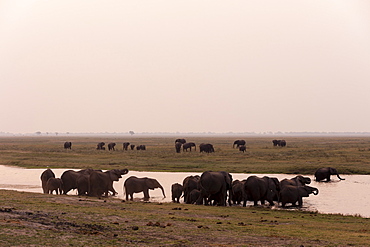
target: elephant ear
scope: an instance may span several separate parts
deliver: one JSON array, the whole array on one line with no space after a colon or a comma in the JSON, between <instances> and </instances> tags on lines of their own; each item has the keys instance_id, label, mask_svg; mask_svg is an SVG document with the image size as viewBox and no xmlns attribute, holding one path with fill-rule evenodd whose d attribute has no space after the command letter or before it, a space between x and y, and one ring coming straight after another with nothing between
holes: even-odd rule
<instances>
[{"instance_id":1,"label":"elephant ear","mask_svg":"<svg viewBox=\"0 0 370 247\"><path fill-rule=\"evenodd\" d=\"M155 179L145 178L145 182L149 189L154 190L156 188L158 188L158 185L156 180Z\"/></svg>"}]
</instances>

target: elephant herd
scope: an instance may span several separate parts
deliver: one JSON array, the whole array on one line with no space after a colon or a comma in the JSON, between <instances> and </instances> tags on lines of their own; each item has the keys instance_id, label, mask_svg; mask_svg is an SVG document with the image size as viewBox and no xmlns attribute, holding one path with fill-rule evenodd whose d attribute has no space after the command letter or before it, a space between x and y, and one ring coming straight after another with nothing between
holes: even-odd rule
<instances>
[{"instance_id":1,"label":"elephant herd","mask_svg":"<svg viewBox=\"0 0 370 247\"><path fill-rule=\"evenodd\" d=\"M232 175L224 171L219 172L207 171L200 176L196 175L187 176L182 183L174 183L171 187L172 201L179 203L182 196L185 204L193 204L216 205L223 206L236 204L237 205L241 204L245 207L248 201L252 201L255 207L259 203L264 206L266 200L271 207L277 202L285 208L288 203L295 207L297 203L300 208L303 204L302 197L307 197L311 194L316 195L319 193L319 189L307 185L311 183L311 178L299 175L289 179L284 179L280 181L277 178L265 176L263 177L251 176L241 181L232 179ZM339 176L335 168L328 167L318 169L315 173L315 178L317 182L323 180L330 181L330 175L336 175L341 180L345 180Z\"/></svg>"},{"instance_id":2,"label":"elephant herd","mask_svg":"<svg viewBox=\"0 0 370 247\"><path fill-rule=\"evenodd\" d=\"M176 139L175 142L175 149L177 153L180 153L182 149L184 151L182 152L187 152L188 150L192 151L192 147L194 147L195 152L196 150L196 144L193 142L186 142L186 140L184 139ZM199 150L200 152L211 153L215 152L214 146L212 144L208 143L202 143L200 144L199 145ZM233 145L233 149L235 146L240 150L238 151L245 152L246 150L246 145L245 147L246 141L244 140L236 140Z\"/></svg>"},{"instance_id":3,"label":"elephant herd","mask_svg":"<svg viewBox=\"0 0 370 247\"><path fill-rule=\"evenodd\" d=\"M126 151L127 151L129 147L132 150L134 150L136 146L136 150L146 150L146 146L144 145L139 145L135 146L134 144L130 144L130 142L124 142L123 145L123 150ZM105 142L99 142L97 145L96 149L99 150L106 150L105 146ZM114 151L116 146L116 143L112 142L107 145L109 151ZM64 143L64 149L72 149L72 142L68 142L68 141Z\"/></svg>"},{"instance_id":4,"label":"elephant herd","mask_svg":"<svg viewBox=\"0 0 370 247\"><path fill-rule=\"evenodd\" d=\"M78 171L68 170L63 173L60 178L56 178L54 173L51 169L47 169L42 173L40 178L42 183L43 193L49 194L53 194L54 190L58 194L66 194L73 189L77 189L79 195L84 195L100 197L104 195L106 198L110 193L110 191L113 195L117 194L113 187L113 182L118 180L124 175L128 173L128 169L117 169L109 170L104 172L100 170L89 169L85 169Z\"/></svg>"},{"instance_id":5,"label":"elephant herd","mask_svg":"<svg viewBox=\"0 0 370 247\"><path fill-rule=\"evenodd\" d=\"M289 179L284 179L280 181L276 178L267 176L259 177L252 175L241 181L233 179L230 173L223 171L206 171L200 175L188 176L183 179L182 184L178 183L172 184L171 189L172 201L179 203L181 197L186 204L229 206L234 204L246 206L247 201L252 201L255 207L259 203L263 206L267 200L270 206L274 206L276 202L284 207L289 203L295 207L297 203L300 208L303 204L302 197L307 197L311 194L316 195L320 192L317 188L309 186L311 182L311 178L299 175ZM128 169L113 169L104 172L100 170L89 169L85 169L78 171L70 170L64 171L60 178L56 178L54 172L50 169L43 171L40 178L42 183L43 192L47 194L66 194L73 189L77 189L79 196L93 196L99 198L103 196L116 195L117 193L113 187L113 182L118 181L124 175L128 173ZM126 200L133 200L133 194L143 192L145 201L150 200L149 191L158 188L162 189L163 197L166 197L163 186L155 179L146 177L140 178L131 176L125 180L123 185L126 196ZM317 170L314 174L316 181L330 181L330 175L336 175L341 181L342 179L335 168L325 167Z\"/></svg>"},{"instance_id":6,"label":"elephant herd","mask_svg":"<svg viewBox=\"0 0 370 247\"><path fill-rule=\"evenodd\" d=\"M90 169L85 169L77 171L72 170L68 170L63 173L60 178L56 178L54 172L49 168L42 172L40 177L42 185L43 193L47 194L51 194L55 191L56 194L66 194L70 191L76 189L79 196L91 196L99 198L103 196L108 197L109 194L114 195L118 194L113 187L113 182L118 180L124 175L128 173L128 169L116 169L105 171ZM164 198L165 194L163 187L156 179L144 177L145 178L138 178L134 176L131 176L125 180L124 185L126 196L126 200L128 200L130 195L132 201L133 199L133 194L143 192L144 194L144 200L149 200L149 191L159 187L163 193Z\"/></svg>"},{"instance_id":7,"label":"elephant herd","mask_svg":"<svg viewBox=\"0 0 370 247\"><path fill-rule=\"evenodd\" d=\"M284 147L286 146L286 141L284 140L274 140L272 141L273 145L273 146L277 146Z\"/></svg>"},{"instance_id":8,"label":"elephant herd","mask_svg":"<svg viewBox=\"0 0 370 247\"><path fill-rule=\"evenodd\" d=\"M196 146L194 142L188 142L187 143L185 139L176 139L175 142L175 149L177 153L180 153L182 148L183 152L190 150L191 151L193 146L195 151L196 150ZM246 152L247 147L246 146L246 141L244 140L235 140L232 147L235 148L239 149L239 151L244 152L242 153ZM201 143L199 146L199 151L201 152L210 153L214 152L214 148L212 144L206 143ZM286 146L286 141L284 140L273 140L273 146L277 146L284 147Z\"/></svg>"},{"instance_id":9,"label":"elephant herd","mask_svg":"<svg viewBox=\"0 0 370 247\"><path fill-rule=\"evenodd\" d=\"M194 147L194 151L196 151L196 144L193 142L187 142L185 138L180 138L175 140L175 149L177 153L190 151L191 152ZM213 145L209 143L200 143L199 146L199 151L206 153L213 153L215 150ZM136 149L137 150L146 150L146 145L139 145L135 146L134 144L130 144L130 142L123 142L123 150L126 151L130 148L132 150ZM247 149L245 140L235 140L232 147L234 148L236 147L240 151L244 153ZM286 140L273 140L273 146L277 146L284 147L286 146ZM99 150L106 150L105 146L105 142L98 142L96 149ZM107 145L109 151L114 151L117 143L112 142ZM64 149L72 149L72 142L65 141L64 145Z\"/></svg>"},{"instance_id":10,"label":"elephant herd","mask_svg":"<svg viewBox=\"0 0 370 247\"><path fill-rule=\"evenodd\" d=\"M290 202L294 207L298 201L298 207L302 207L302 197L307 197L311 194L318 195L318 189L307 185L312 181L309 177L304 177L300 175L293 178L280 181L277 178L265 176L263 177L251 176L241 181L232 179L232 175L224 171L217 172L213 171L205 171L202 175L188 176L183 180L183 184L176 183L171 186L172 201L178 203L183 195L184 203L188 204L207 205L230 206L234 204L238 205L242 203L244 208L249 200L253 203L255 207L259 204L264 205L266 200L270 206L275 205L274 201L282 204L283 208Z\"/></svg>"}]
</instances>

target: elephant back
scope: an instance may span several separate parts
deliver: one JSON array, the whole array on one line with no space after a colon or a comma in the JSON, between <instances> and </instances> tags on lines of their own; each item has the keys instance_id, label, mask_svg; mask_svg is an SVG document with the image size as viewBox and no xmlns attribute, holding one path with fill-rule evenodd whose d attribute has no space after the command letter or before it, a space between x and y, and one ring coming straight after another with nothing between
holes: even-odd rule
<instances>
[{"instance_id":1,"label":"elephant back","mask_svg":"<svg viewBox=\"0 0 370 247\"><path fill-rule=\"evenodd\" d=\"M183 180L184 198L185 203L190 203L189 197L191 192L192 191L199 188L198 183L200 179L200 176L198 175L193 176L191 175L192 176L188 176Z\"/></svg>"},{"instance_id":2,"label":"elephant back","mask_svg":"<svg viewBox=\"0 0 370 247\"><path fill-rule=\"evenodd\" d=\"M256 176L249 176L245 182L244 185L244 189L248 200L259 200L264 197L267 191L268 182L264 179L260 178Z\"/></svg>"},{"instance_id":3,"label":"elephant back","mask_svg":"<svg viewBox=\"0 0 370 247\"><path fill-rule=\"evenodd\" d=\"M42 184L43 193L48 193L47 188L47 182L49 178L55 178L55 176L54 172L50 169L49 168L42 172L42 173L40 177Z\"/></svg>"},{"instance_id":4,"label":"elephant back","mask_svg":"<svg viewBox=\"0 0 370 247\"><path fill-rule=\"evenodd\" d=\"M96 196L100 197L103 193L104 192L108 191L109 180L109 175L103 172L99 171L94 171L90 174L89 179L89 190L88 194L91 196Z\"/></svg>"},{"instance_id":5,"label":"elephant back","mask_svg":"<svg viewBox=\"0 0 370 247\"><path fill-rule=\"evenodd\" d=\"M199 187L201 192L201 196L206 200L206 204L208 204L208 200L212 198L217 198L217 203L224 206L226 203L227 191L229 190L231 196L232 182L232 176L228 173L223 171L219 172L207 171L202 174L199 183ZM229 205L231 203L229 197Z\"/></svg>"}]
</instances>

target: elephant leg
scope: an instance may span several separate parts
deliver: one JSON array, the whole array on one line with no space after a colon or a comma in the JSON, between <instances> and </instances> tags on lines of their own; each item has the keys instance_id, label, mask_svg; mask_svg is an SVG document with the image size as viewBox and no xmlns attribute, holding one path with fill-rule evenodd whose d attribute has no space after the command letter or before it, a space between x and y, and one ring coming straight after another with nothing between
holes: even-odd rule
<instances>
[{"instance_id":1,"label":"elephant leg","mask_svg":"<svg viewBox=\"0 0 370 247\"><path fill-rule=\"evenodd\" d=\"M302 197L299 197L298 202L298 206L301 207L302 207L303 203Z\"/></svg>"},{"instance_id":2,"label":"elephant leg","mask_svg":"<svg viewBox=\"0 0 370 247\"><path fill-rule=\"evenodd\" d=\"M150 197L149 196L149 189L147 189L143 191L144 195L144 201L148 201Z\"/></svg>"}]
</instances>

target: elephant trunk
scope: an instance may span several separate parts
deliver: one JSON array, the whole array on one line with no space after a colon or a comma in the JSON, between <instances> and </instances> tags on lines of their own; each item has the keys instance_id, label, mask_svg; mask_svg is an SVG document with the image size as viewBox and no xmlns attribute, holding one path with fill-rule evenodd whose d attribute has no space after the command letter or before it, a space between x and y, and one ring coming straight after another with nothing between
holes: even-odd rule
<instances>
[{"instance_id":1,"label":"elephant trunk","mask_svg":"<svg viewBox=\"0 0 370 247\"><path fill-rule=\"evenodd\" d=\"M319 191L316 187L315 191L314 189L313 192L314 195L318 195Z\"/></svg>"},{"instance_id":2,"label":"elephant trunk","mask_svg":"<svg viewBox=\"0 0 370 247\"><path fill-rule=\"evenodd\" d=\"M163 196L165 198L166 198L164 190L162 186L158 187L162 190Z\"/></svg>"},{"instance_id":3,"label":"elephant trunk","mask_svg":"<svg viewBox=\"0 0 370 247\"><path fill-rule=\"evenodd\" d=\"M128 169L124 168L126 169L121 169L120 172L121 175L124 175L128 173L129 172Z\"/></svg>"},{"instance_id":4,"label":"elephant trunk","mask_svg":"<svg viewBox=\"0 0 370 247\"><path fill-rule=\"evenodd\" d=\"M341 180L345 180L345 179L340 177L339 174L336 174L339 179Z\"/></svg>"}]
</instances>

